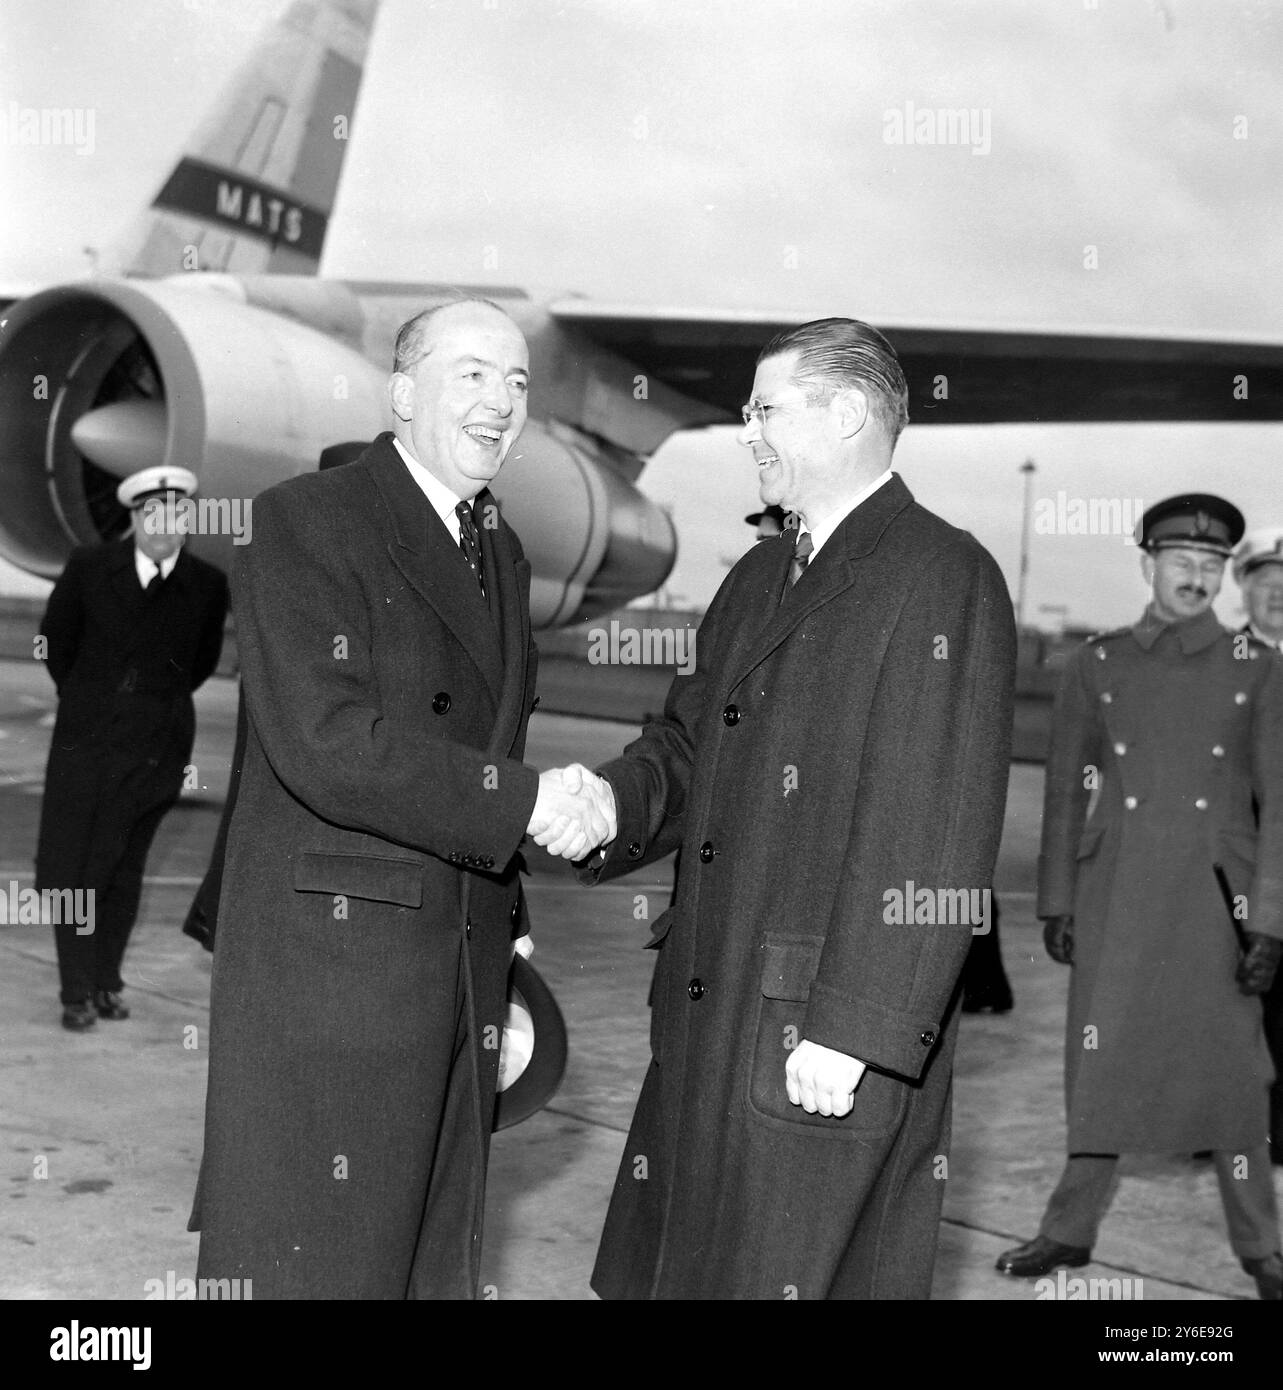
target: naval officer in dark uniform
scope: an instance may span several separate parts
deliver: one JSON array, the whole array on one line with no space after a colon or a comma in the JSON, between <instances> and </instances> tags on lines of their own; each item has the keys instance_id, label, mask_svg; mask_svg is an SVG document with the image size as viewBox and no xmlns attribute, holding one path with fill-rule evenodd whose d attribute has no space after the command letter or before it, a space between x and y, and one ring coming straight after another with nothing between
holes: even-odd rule
<instances>
[{"instance_id":1,"label":"naval officer in dark uniform","mask_svg":"<svg viewBox=\"0 0 1283 1390\"><path fill-rule=\"evenodd\" d=\"M118 487L117 498L134 513L133 535L112 543L75 549L51 594L41 628L48 668L58 690L59 706L48 758L36 861L38 889L91 891L94 915L90 932L66 921L55 923L64 1027L83 1032L101 1019L127 1019L120 965L137 912L146 855L162 817L177 799L194 742L193 693L215 669L220 655L229 597L221 571L185 552L180 500L192 497L198 478L186 469L158 465L131 476Z\"/></svg>"},{"instance_id":2,"label":"naval officer in dark uniform","mask_svg":"<svg viewBox=\"0 0 1283 1390\"><path fill-rule=\"evenodd\" d=\"M1161 502L1144 513L1137 538L1152 599L1138 623L1090 640L1070 657L1059 696L1047 769L1037 911L1052 959L1072 966L1066 1038L1068 1160L1036 1238L999 1256L998 1270L1022 1277L1086 1263L1114 1189L1120 1153L1213 1151L1232 1247L1264 1299L1283 1299L1283 1262L1267 1142L1267 1089L1273 1076L1257 997L1271 986L1283 944L1283 668L1276 654L1223 628L1212 611L1228 556L1245 529L1240 512L1218 496L1184 495Z\"/></svg>"},{"instance_id":3,"label":"naval officer in dark uniform","mask_svg":"<svg viewBox=\"0 0 1283 1390\"><path fill-rule=\"evenodd\" d=\"M1241 630L1277 651L1283 652L1283 526L1249 531L1236 551L1233 562L1233 573L1243 595L1248 621ZM1265 1032L1276 1075L1270 1094L1270 1147L1272 1163L1283 1166L1283 975L1277 975L1273 987L1262 997Z\"/></svg>"}]
</instances>

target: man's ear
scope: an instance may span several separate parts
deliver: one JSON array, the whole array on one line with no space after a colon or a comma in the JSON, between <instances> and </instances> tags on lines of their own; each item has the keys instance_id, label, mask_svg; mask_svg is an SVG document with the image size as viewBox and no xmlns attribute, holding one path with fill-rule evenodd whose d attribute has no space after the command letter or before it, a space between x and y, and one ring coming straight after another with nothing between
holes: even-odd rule
<instances>
[{"instance_id":1,"label":"man's ear","mask_svg":"<svg viewBox=\"0 0 1283 1390\"><path fill-rule=\"evenodd\" d=\"M840 433L843 438L852 438L864 428L869 418L870 410L868 398L865 392L857 387L847 387L839 391L835 396L832 404Z\"/></svg>"},{"instance_id":2,"label":"man's ear","mask_svg":"<svg viewBox=\"0 0 1283 1390\"><path fill-rule=\"evenodd\" d=\"M397 418L403 421L409 421L413 415L413 395L414 387L412 379L406 373L394 372L389 378L387 390L391 407Z\"/></svg>"},{"instance_id":3,"label":"man's ear","mask_svg":"<svg viewBox=\"0 0 1283 1390\"><path fill-rule=\"evenodd\" d=\"M1152 585L1155 568L1155 562L1152 554L1147 551L1143 551L1140 558L1142 575L1146 585Z\"/></svg>"}]
</instances>

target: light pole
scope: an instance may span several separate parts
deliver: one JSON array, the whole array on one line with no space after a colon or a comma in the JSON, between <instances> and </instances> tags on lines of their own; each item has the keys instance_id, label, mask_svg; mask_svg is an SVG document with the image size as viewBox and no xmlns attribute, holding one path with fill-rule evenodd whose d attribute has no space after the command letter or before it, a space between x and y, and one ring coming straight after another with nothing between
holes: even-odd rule
<instances>
[{"instance_id":1,"label":"light pole","mask_svg":"<svg viewBox=\"0 0 1283 1390\"><path fill-rule=\"evenodd\" d=\"M1029 558L1030 523L1032 507L1032 482L1036 467L1032 459L1027 459L1019 468L1024 477L1023 509L1016 618L1017 632L1023 632Z\"/></svg>"}]
</instances>

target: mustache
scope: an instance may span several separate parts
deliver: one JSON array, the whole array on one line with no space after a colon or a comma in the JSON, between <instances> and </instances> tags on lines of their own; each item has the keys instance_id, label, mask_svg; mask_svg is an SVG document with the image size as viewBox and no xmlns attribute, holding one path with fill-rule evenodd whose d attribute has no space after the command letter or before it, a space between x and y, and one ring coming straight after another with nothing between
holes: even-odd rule
<instances>
[{"instance_id":1,"label":"mustache","mask_svg":"<svg viewBox=\"0 0 1283 1390\"><path fill-rule=\"evenodd\" d=\"M1201 598L1206 598L1209 592L1204 586L1193 584L1178 585L1177 592L1183 594L1187 594Z\"/></svg>"}]
</instances>

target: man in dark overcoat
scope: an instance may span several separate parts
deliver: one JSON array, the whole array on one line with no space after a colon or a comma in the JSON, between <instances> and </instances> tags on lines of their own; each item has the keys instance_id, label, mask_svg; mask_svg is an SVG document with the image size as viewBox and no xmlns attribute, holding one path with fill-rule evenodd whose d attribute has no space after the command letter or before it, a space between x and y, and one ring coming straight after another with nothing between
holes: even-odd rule
<instances>
[{"instance_id":1,"label":"man in dark overcoat","mask_svg":"<svg viewBox=\"0 0 1283 1390\"><path fill-rule=\"evenodd\" d=\"M429 310L401 328L389 390L394 423L354 464L286 481L255 499L254 543L242 549L232 580L248 724L244 761L228 835L212 974L211 1045L204 1154L192 1225L202 1231L198 1277L251 1281L253 1298L473 1298L476 1290L484 1177L520 892L516 853L525 833L584 819L579 803L521 761L537 670L528 612L530 567L488 490L525 421L529 354L519 328L495 305L468 299ZM578 850L586 837L581 830L548 846Z\"/></svg>"},{"instance_id":2,"label":"man in dark overcoat","mask_svg":"<svg viewBox=\"0 0 1283 1390\"><path fill-rule=\"evenodd\" d=\"M1278 1222L1267 1143L1267 1091L1272 1075L1258 996L1271 986L1283 944L1283 665L1265 645L1222 628L1212 608L1229 553L1244 531L1239 511L1219 496L1188 494L1158 502L1143 515L1137 535L1152 599L1138 623L1091 640L1070 656L1058 698L1046 778L1037 909L1049 954L1072 967L1065 1044L1068 1160L1036 1238L999 1256L998 1269L1025 1278L1086 1263L1115 1186L1120 1153L1213 1151L1232 1248L1266 1299L1283 1296Z\"/></svg>"},{"instance_id":3,"label":"man in dark overcoat","mask_svg":"<svg viewBox=\"0 0 1283 1390\"><path fill-rule=\"evenodd\" d=\"M1239 631L1249 634L1275 651L1283 652L1283 528L1269 527L1248 532L1236 551L1233 562L1233 573L1242 593L1247 612L1247 621ZM1283 973L1279 973L1262 999L1265 1034L1275 1072L1275 1079L1270 1090L1270 1158L1276 1166L1283 1165Z\"/></svg>"},{"instance_id":4,"label":"man in dark overcoat","mask_svg":"<svg viewBox=\"0 0 1283 1390\"><path fill-rule=\"evenodd\" d=\"M59 704L48 758L36 860L36 887L42 890L85 890L92 893L92 931L64 919L54 924L65 1028L83 1032L101 1019L127 1019L120 966L138 910L146 857L159 824L180 793L193 746L195 721L192 693L215 671L221 651L228 599L226 579L218 569L188 554L182 505L197 489L197 479L189 470L158 465L122 481L116 495L133 513L133 535L117 541L74 550L51 594L41 628L48 668L58 690Z\"/></svg>"},{"instance_id":5,"label":"man in dark overcoat","mask_svg":"<svg viewBox=\"0 0 1283 1390\"><path fill-rule=\"evenodd\" d=\"M919 506L889 463L907 412L907 386L890 344L867 324L834 318L782 333L761 351L741 441L753 449L762 501L797 512L799 527L753 547L729 573L699 628L696 671L674 680L663 716L601 772L617 799L619 834L585 877L618 876L682 847L675 905L657 921L651 1063L624 1151L592 1281L602 1298L927 1298L947 1168L958 977L990 886L1007 791L1015 644L1011 603L1000 570L976 540Z\"/></svg>"}]
</instances>

